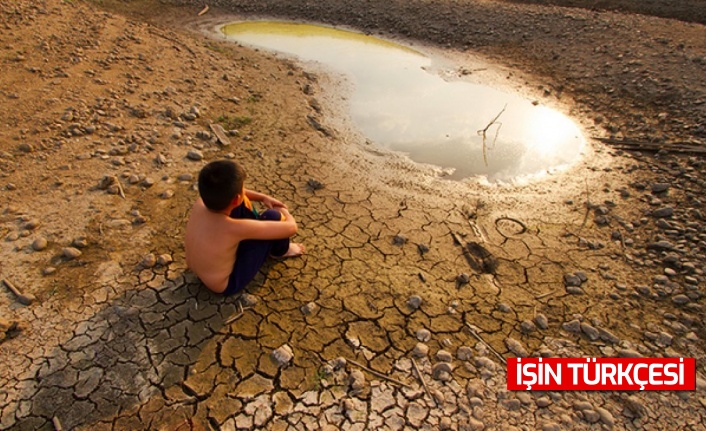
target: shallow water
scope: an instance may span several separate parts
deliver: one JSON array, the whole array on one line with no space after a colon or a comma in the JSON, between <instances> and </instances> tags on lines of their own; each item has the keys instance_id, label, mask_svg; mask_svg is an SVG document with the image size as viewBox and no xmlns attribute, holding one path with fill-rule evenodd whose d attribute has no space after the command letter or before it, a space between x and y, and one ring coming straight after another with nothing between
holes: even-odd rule
<instances>
[{"instance_id":1,"label":"shallow water","mask_svg":"<svg viewBox=\"0 0 706 431\"><path fill-rule=\"evenodd\" d=\"M432 164L453 172L449 177L455 179L482 176L489 180L510 182L523 177L537 176L549 171L565 167L579 160L585 141L580 129L569 117L549 108L535 105L523 97L488 86L461 81L450 81L431 71L432 58L408 47L363 34L314 25L282 22L242 22L224 25L219 29L227 38L240 43L283 53L307 61L315 61L346 75L354 86L348 99L353 122L368 139L381 147L405 153L416 162ZM480 132L487 128L484 139Z\"/></svg>"}]
</instances>

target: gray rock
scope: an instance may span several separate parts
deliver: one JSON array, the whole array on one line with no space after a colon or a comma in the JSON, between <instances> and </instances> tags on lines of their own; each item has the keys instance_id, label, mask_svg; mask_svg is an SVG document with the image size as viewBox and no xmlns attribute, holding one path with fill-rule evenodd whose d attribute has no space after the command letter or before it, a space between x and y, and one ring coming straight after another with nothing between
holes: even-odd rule
<instances>
[{"instance_id":1,"label":"gray rock","mask_svg":"<svg viewBox=\"0 0 706 431\"><path fill-rule=\"evenodd\" d=\"M512 338L508 338L504 341L506 346L512 353L521 358L529 356L529 354L525 348L524 348L520 342Z\"/></svg>"},{"instance_id":2,"label":"gray rock","mask_svg":"<svg viewBox=\"0 0 706 431\"><path fill-rule=\"evenodd\" d=\"M156 265L157 261L157 260L156 256L152 253L147 253L149 254L144 255L140 265L144 268L152 268Z\"/></svg>"},{"instance_id":3,"label":"gray rock","mask_svg":"<svg viewBox=\"0 0 706 431\"><path fill-rule=\"evenodd\" d=\"M671 217L674 213L674 209L671 207L664 207L656 210L652 212L652 216L656 218L667 218Z\"/></svg>"},{"instance_id":4,"label":"gray rock","mask_svg":"<svg viewBox=\"0 0 706 431\"><path fill-rule=\"evenodd\" d=\"M611 412L606 409L601 407L598 407L594 410L599 414L601 422L610 428L613 428L615 424L615 420Z\"/></svg>"},{"instance_id":5,"label":"gray rock","mask_svg":"<svg viewBox=\"0 0 706 431\"><path fill-rule=\"evenodd\" d=\"M415 310L419 309L423 301L421 297L418 295L413 295L408 299L407 304L410 309Z\"/></svg>"},{"instance_id":6,"label":"gray rock","mask_svg":"<svg viewBox=\"0 0 706 431\"><path fill-rule=\"evenodd\" d=\"M534 321L539 328L543 330L548 328L548 321L547 317L543 314L542 315L541 313L536 315Z\"/></svg>"},{"instance_id":7,"label":"gray rock","mask_svg":"<svg viewBox=\"0 0 706 431\"><path fill-rule=\"evenodd\" d=\"M314 302L310 302L310 303L303 305L300 310L301 310L302 314L307 315L313 314L317 309L318 311L318 305Z\"/></svg>"},{"instance_id":8,"label":"gray rock","mask_svg":"<svg viewBox=\"0 0 706 431\"><path fill-rule=\"evenodd\" d=\"M527 334L536 331L537 329L536 325L531 321L529 320L525 320L521 322L520 327L520 331L525 334Z\"/></svg>"},{"instance_id":9,"label":"gray rock","mask_svg":"<svg viewBox=\"0 0 706 431\"><path fill-rule=\"evenodd\" d=\"M581 322L577 319L575 319L568 322L566 322L562 324L562 328L567 331L574 333L580 333L581 331Z\"/></svg>"},{"instance_id":10,"label":"gray rock","mask_svg":"<svg viewBox=\"0 0 706 431\"><path fill-rule=\"evenodd\" d=\"M599 331L594 327L588 323L582 322L580 325L581 330L591 341L595 341L599 339L600 335Z\"/></svg>"},{"instance_id":11,"label":"gray rock","mask_svg":"<svg viewBox=\"0 0 706 431\"><path fill-rule=\"evenodd\" d=\"M573 274L565 274L564 277L564 282L566 287L576 287L581 286L581 280L577 275Z\"/></svg>"},{"instance_id":12,"label":"gray rock","mask_svg":"<svg viewBox=\"0 0 706 431\"><path fill-rule=\"evenodd\" d=\"M186 158L193 161L198 161L203 160L204 156L202 152L201 151L192 149L188 151Z\"/></svg>"}]
</instances>

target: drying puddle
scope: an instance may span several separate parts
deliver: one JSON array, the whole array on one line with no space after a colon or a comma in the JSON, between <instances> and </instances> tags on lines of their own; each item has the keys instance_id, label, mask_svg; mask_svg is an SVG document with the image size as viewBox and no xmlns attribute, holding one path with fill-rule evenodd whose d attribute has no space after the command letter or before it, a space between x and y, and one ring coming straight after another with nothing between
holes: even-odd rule
<instances>
[{"instance_id":1,"label":"drying puddle","mask_svg":"<svg viewBox=\"0 0 706 431\"><path fill-rule=\"evenodd\" d=\"M433 60L419 52L398 44L358 33L314 25L280 22L243 22L224 25L219 29L227 38L241 43L291 55L305 61L315 61L346 75L354 86L348 99L353 122L366 137L380 147L405 153L414 161L436 165L453 172L449 178L459 179L482 176L492 181L512 181L521 177L535 176L570 165L580 158L585 141L578 126L566 116L549 108L535 105L523 97L487 86L461 81L450 81L428 71Z\"/></svg>"}]
</instances>

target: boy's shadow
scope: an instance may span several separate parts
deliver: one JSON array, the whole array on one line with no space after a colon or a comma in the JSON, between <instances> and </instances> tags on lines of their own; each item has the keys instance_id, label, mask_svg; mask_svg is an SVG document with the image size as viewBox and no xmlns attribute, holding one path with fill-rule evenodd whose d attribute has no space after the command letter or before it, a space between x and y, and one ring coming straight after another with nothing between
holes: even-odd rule
<instances>
[{"instance_id":1,"label":"boy's shadow","mask_svg":"<svg viewBox=\"0 0 706 431\"><path fill-rule=\"evenodd\" d=\"M187 375L189 366L195 363L204 347L222 328L225 321L239 309L237 302L240 295L226 297L209 292L196 277L187 272L176 281L166 281L156 288L146 286L127 292L87 320L77 323L70 338L44 357L36 369L33 380L22 382L23 388L16 414L18 419L14 429L53 430L52 418L57 417L65 430L104 420L109 421L117 415L184 381ZM261 285L266 267L250 285Z\"/></svg>"}]
</instances>

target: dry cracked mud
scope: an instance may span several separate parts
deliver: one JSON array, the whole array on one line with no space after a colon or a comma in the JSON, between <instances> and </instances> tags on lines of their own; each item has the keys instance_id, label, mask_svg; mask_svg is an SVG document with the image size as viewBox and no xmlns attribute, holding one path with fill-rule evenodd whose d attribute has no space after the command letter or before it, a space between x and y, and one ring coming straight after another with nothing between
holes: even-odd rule
<instances>
[{"instance_id":1,"label":"dry cracked mud","mask_svg":"<svg viewBox=\"0 0 706 431\"><path fill-rule=\"evenodd\" d=\"M706 429L703 302L706 241L703 208L706 169L701 152L675 153L677 142L703 148L706 32L701 24L614 12L485 1L379 2L234 1L215 4L201 17L202 4L181 5L143 1L20 0L0 3L0 102L3 126L0 130L0 277L35 299L25 306L3 286L0 297L0 430L350 429L519 429ZM582 163L537 183L501 187L476 181L448 182L440 171L378 148L354 132L345 117L337 78L322 71L222 41L205 33L215 23L256 16L278 16L353 27L411 43L447 46L462 66L482 61L492 66L487 79L501 78L542 103L565 110L581 121L588 135L662 145L662 151L622 152L593 139ZM237 158L248 168L251 188L282 198L301 222L298 237L309 249L302 259L270 262L242 296L226 298L209 293L185 267L182 237L200 166L217 158ZM518 392L506 390L504 357L527 356L694 356L697 361L697 390L686 392ZM467 243L478 244L492 256L484 261L465 252ZM232 130L224 147L212 133L210 123Z\"/></svg>"}]
</instances>

